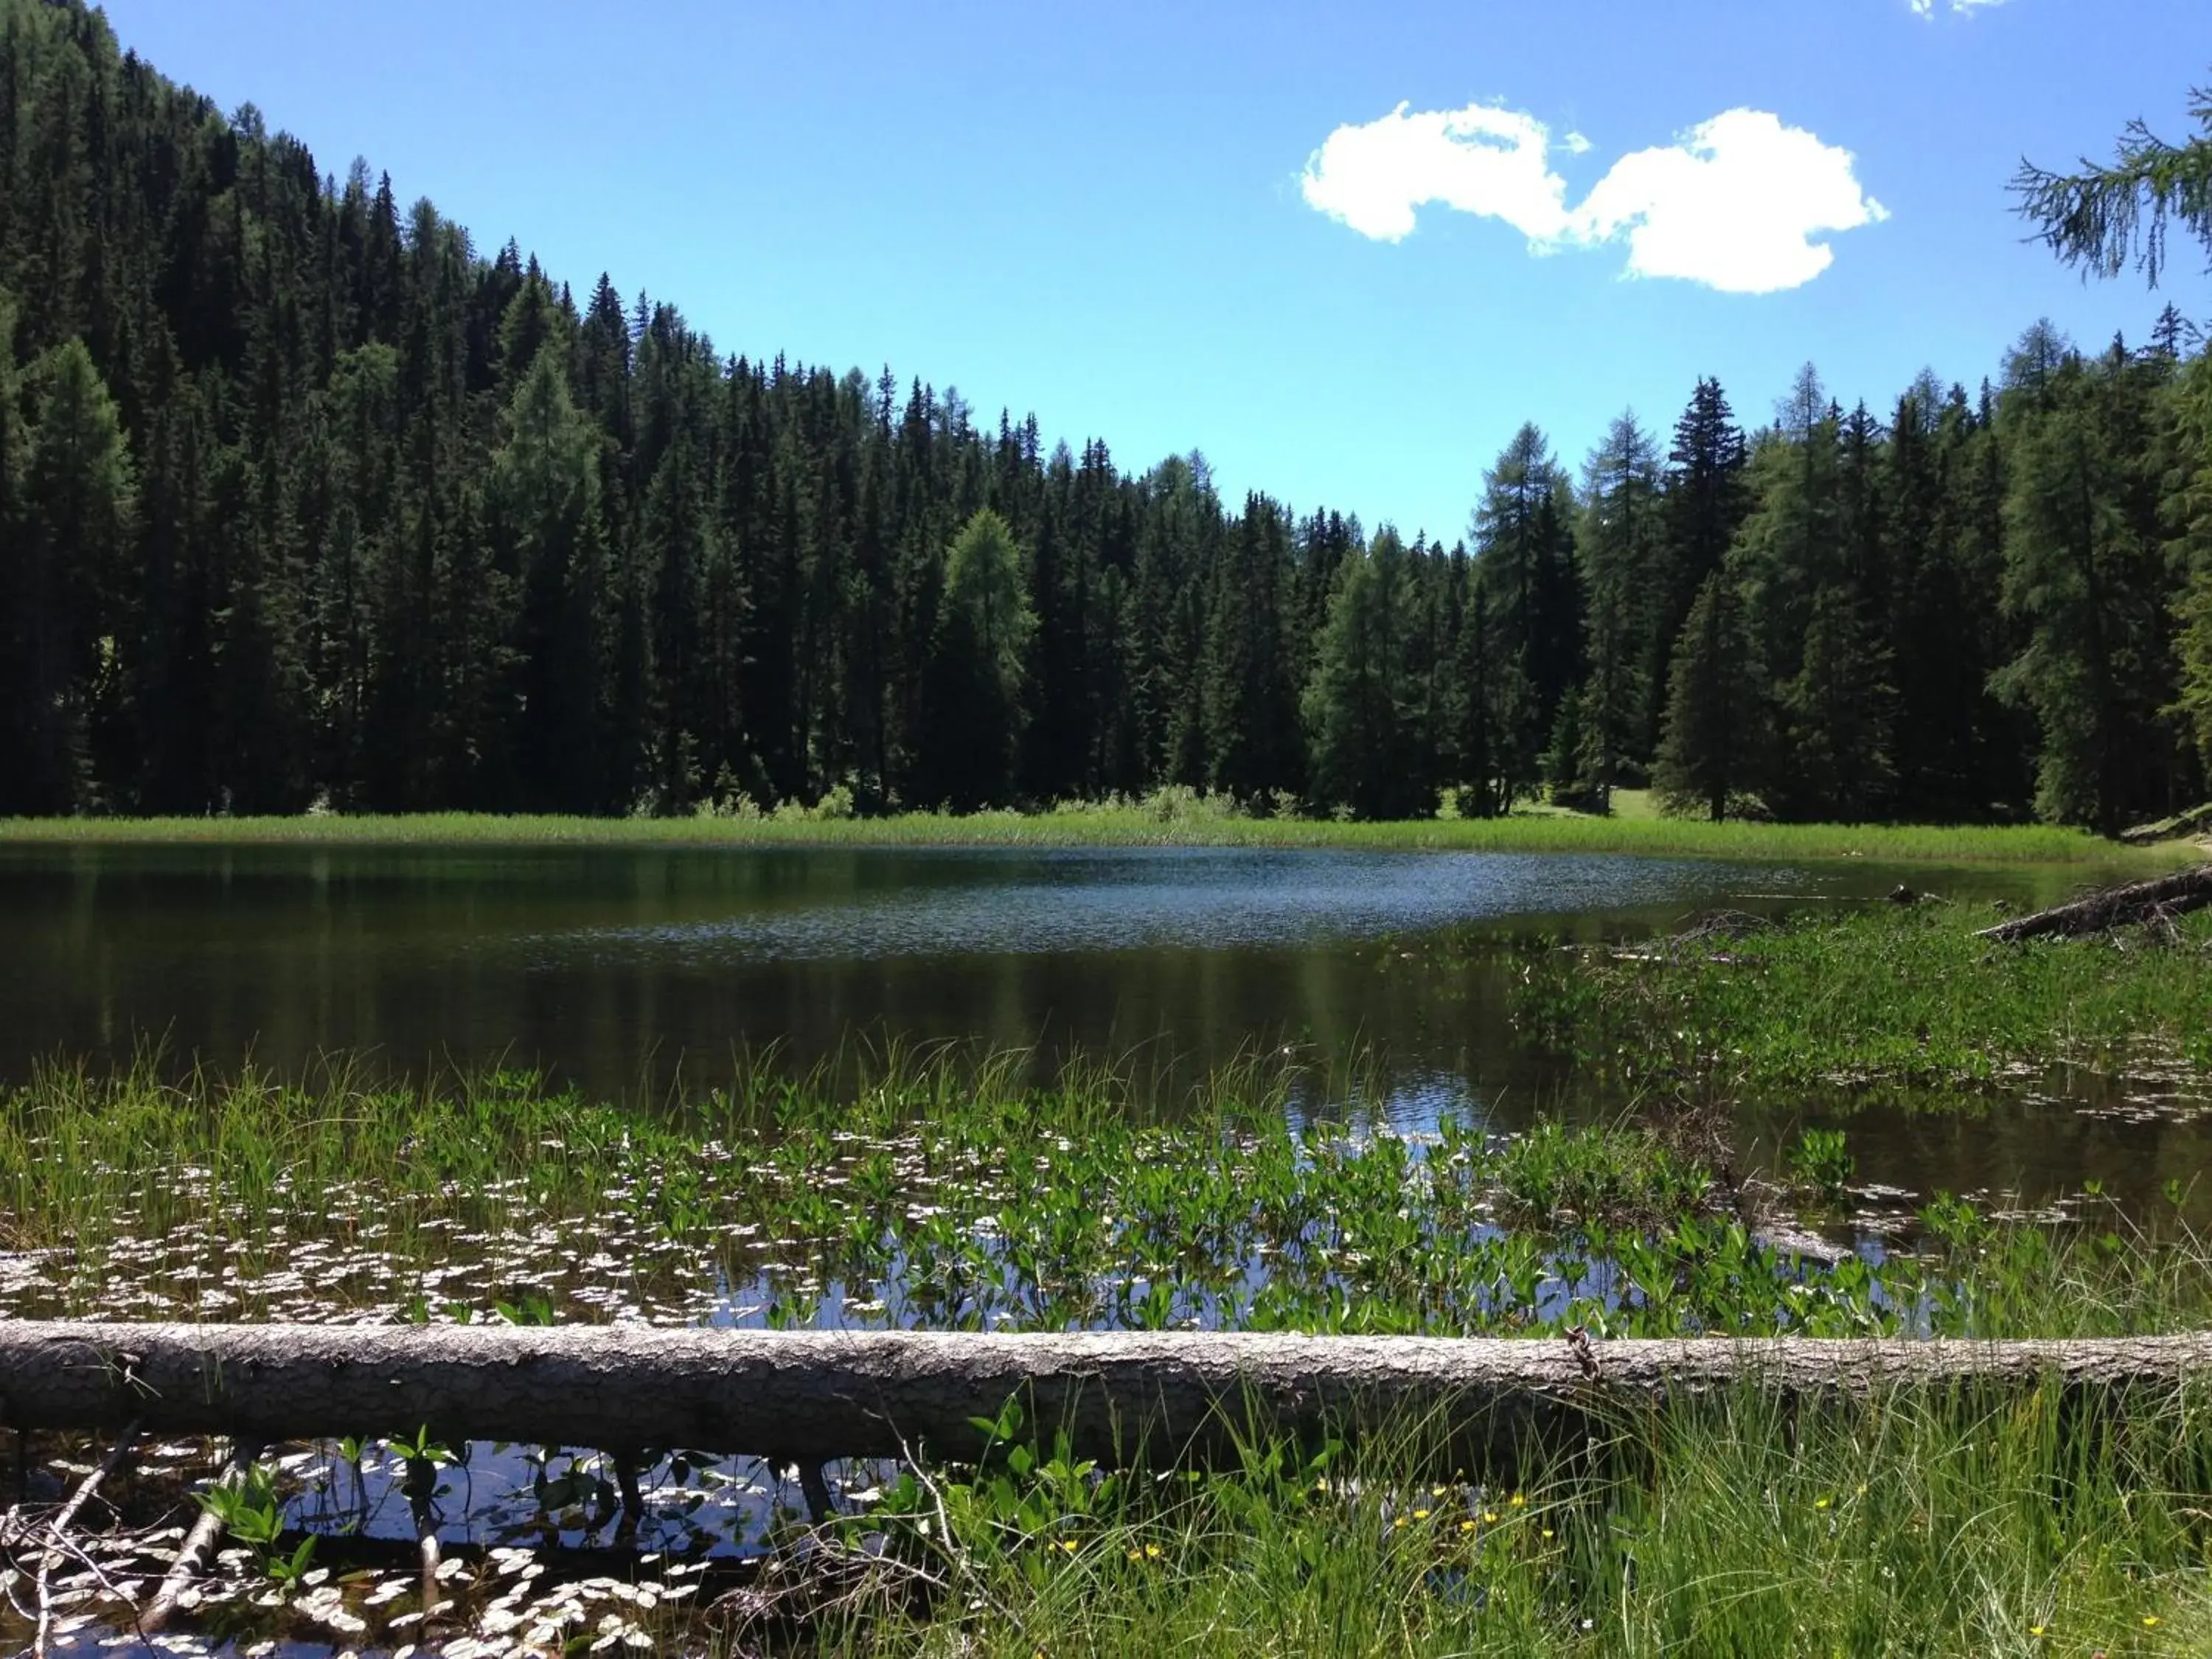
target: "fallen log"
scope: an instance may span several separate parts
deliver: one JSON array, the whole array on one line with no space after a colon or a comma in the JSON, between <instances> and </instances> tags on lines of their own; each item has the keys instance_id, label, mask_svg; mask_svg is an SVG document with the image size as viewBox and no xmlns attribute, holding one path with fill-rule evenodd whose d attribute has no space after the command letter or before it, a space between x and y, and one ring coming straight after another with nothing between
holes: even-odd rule
<instances>
[{"instance_id":1,"label":"fallen log","mask_svg":"<svg viewBox=\"0 0 2212 1659\"><path fill-rule=\"evenodd\" d=\"M2212 861L2174 874L2118 887L1979 930L1978 936L2006 943L2043 937L2075 937L2124 926L2166 920L2212 904Z\"/></svg>"},{"instance_id":2,"label":"fallen log","mask_svg":"<svg viewBox=\"0 0 2212 1659\"><path fill-rule=\"evenodd\" d=\"M0 1322L0 1425L33 1429L94 1429L138 1420L150 1431L202 1433L266 1443L399 1433L627 1451L652 1448L755 1454L805 1465L846 1456L966 1458L980 1448L974 1420L1019 1400L1030 1425L1067 1431L1078 1455L1156 1462L1203 1460L1229 1449L1237 1431L1348 1434L1377 1421L1428 1421L1466 1455L1509 1462L1530 1438L1586 1432L1618 1415L1750 1383L1794 1401L1850 1398L1915 1388L2022 1389L2045 1382L2122 1401L2174 1393L2190 1377L2212 1377L2212 1335L2005 1342L1779 1339L1603 1341L1179 1333L1016 1334L736 1331L626 1326L552 1328L122 1324Z\"/></svg>"}]
</instances>

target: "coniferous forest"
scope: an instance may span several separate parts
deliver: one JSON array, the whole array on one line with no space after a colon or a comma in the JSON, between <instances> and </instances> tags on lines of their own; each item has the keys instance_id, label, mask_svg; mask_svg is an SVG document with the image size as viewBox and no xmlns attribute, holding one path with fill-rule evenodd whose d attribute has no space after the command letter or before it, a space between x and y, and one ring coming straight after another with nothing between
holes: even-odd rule
<instances>
[{"instance_id":1,"label":"coniferous forest","mask_svg":"<svg viewBox=\"0 0 2212 1659\"><path fill-rule=\"evenodd\" d=\"M469 810L617 813L833 801L834 810L1036 804L1188 785L1269 811L1491 815L1535 797L1601 807L1612 787L1648 783L1680 810L1794 818L2049 819L2109 830L2202 799L2212 757L2212 368L2196 330L2169 309L2142 340L2076 345L2039 324L1972 389L1921 377L1882 407L1839 407L1808 365L1763 424L1705 380L1663 432L1623 416L1578 465L1528 426L1482 472L1465 539L1448 545L1263 495L1223 500L1199 455L1127 471L1095 439L1076 452L919 382L722 353L671 304L545 271L511 244L487 256L460 228L357 162L342 180L247 106L229 118L118 47L103 18L76 0L0 0L0 814Z\"/></svg>"}]
</instances>

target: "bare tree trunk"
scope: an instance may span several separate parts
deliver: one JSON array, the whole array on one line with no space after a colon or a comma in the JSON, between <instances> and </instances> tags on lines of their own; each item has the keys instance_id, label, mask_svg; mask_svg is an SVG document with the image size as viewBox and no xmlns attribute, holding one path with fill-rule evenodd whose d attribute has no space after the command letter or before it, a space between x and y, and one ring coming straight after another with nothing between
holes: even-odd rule
<instances>
[{"instance_id":1,"label":"bare tree trunk","mask_svg":"<svg viewBox=\"0 0 2212 1659\"><path fill-rule=\"evenodd\" d=\"M2175 874L2115 888L1980 930L1978 936L2008 942L2042 937L2073 937L2136 923L2163 921L2212 904L2212 861Z\"/></svg>"},{"instance_id":2,"label":"bare tree trunk","mask_svg":"<svg viewBox=\"0 0 2212 1659\"><path fill-rule=\"evenodd\" d=\"M1020 1400L1030 1425L1068 1431L1078 1455L1161 1462L1217 1455L1237 1431L1346 1434L1379 1420L1425 1419L1466 1455L1508 1462L1528 1439L1579 1434L1603 1419L1749 1383L1794 1401L1842 1398L1923 1387L2027 1388L2043 1382L2124 1400L2172 1394L2193 1375L2212 1376L2212 1335L2003 1342L1782 1339L1610 1341L1150 1333L1010 1334L732 1331L622 1326L557 1328L125 1325L0 1322L0 1425L43 1429L108 1427L141 1419L149 1431L218 1434L265 1442L401 1432L633 1452L647 1447L759 1454L804 1464L840 1456L971 1455L980 1443L972 1420Z\"/></svg>"}]
</instances>

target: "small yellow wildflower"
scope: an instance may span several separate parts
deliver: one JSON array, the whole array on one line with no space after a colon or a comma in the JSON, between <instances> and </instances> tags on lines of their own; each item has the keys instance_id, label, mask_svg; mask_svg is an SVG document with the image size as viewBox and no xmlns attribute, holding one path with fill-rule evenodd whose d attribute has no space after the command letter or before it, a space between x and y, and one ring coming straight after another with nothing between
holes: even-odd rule
<instances>
[{"instance_id":1,"label":"small yellow wildflower","mask_svg":"<svg viewBox=\"0 0 2212 1659\"><path fill-rule=\"evenodd\" d=\"M1054 1541L1054 1547L1071 1554L1077 1553L1079 1547L1077 1540L1071 1538L1061 1538Z\"/></svg>"},{"instance_id":2,"label":"small yellow wildflower","mask_svg":"<svg viewBox=\"0 0 2212 1659\"><path fill-rule=\"evenodd\" d=\"M2046 1627L2039 1624L2029 1626L2028 1632L2032 1637L2040 1638L2046 1634Z\"/></svg>"},{"instance_id":3,"label":"small yellow wildflower","mask_svg":"<svg viewBox=\"0 0 2212 1659\"><path fill-rule=\"evenodd\" d=\"M1394 1528L1403 1528L1408 1525L1407 1517L1401 1515L1394 1518Z\"/></svg>"},{"instance_id":4,"label":"small yellow wildflower","mask_svg":"<svg viewBox=\"0 0 2212 1659\"><path fill-rule=\"evenodd\" d=\"M1510 1501L1510 1507L1516 1509L1525 1507L1527 1500L1523 1493L1516 1491Z\"/></svg>"},{"instance_id":5,"label":"small yellow wildflower","mask_svg":"<svg viewBox=\"0 0 2212 1659\"><path fill-rule=\"evenodd\" d=\"M2146 1629L2157 1627L2162 1621L2158 1615L2148 1614L2142 1617L2142 1623Z\"/></svg>"},{"instance_id":6,"label":"small yellow wildflower","mask_svg":"<svg viewBox=\"0 0 2212 1659\"><path fill-rule=\"evenodd\" d=\"M1856 1485L1855 1496L1864 1497L1868 1492L1868 1486L1863 1482Z\"/></svg>"},{"instance_id":7,"label":"small yellow wildflower","mask_svg":"<svg viewBox=\"0 0 2212 1659\"><path fill-rule=\"evenodd\" d=\"M1458 1528L1462 1534L1473 1532L1475 1528L1476 1524L1472 1519L1462 1519L1458 1524Z\"/></svg>"},{"instance_id":8,"label":"small yellow wildflower","mask_svg":"<svg viewBox=\"0 0 2212 1659\"><path fill-rule=\"evenodd\" d=\"M1830 1508L1832 1501L1830 1498L1824 1496L1815 1500L1814 1506L1816 1511L1823 1511Z\"/></svg>"},{"instance_id":9,"label":"small yellow wildflower","mask_svg":"<svg viewBox=\"0 0 2212 1659\"><path fill-rule=\"evenodd\" d=\"M1498 1512L1492 1510L1486 1510L1483 1513L1482 1519L1486 1524L1496 1524L1499 1519Z\"/></svg>"},{"instance_id":10,"label":"small yellow wildflower","mask_svg":"<svg viewBox=\"0 0 2212 1659\"><path fill-rule=\"evenodd\" d=\"M1415 1508L1413 1513L1413 1518L1416 1520L1425 1520L1430 1518L1431 1512L1428 1508Z\"/></svg>"},{"instance_id":11,"label":"small yellow wildflower","mask_svg":"<svg viewBox=\"0 0 2212 1659\"><path fill-rule=\"evenodd\" d=\"M1547 1528L1541 1530L1541 1537L1547 1540L1553 1539L1555 1535L1554 1531L1551 1528Z\"/></svg>"}]
</instances>

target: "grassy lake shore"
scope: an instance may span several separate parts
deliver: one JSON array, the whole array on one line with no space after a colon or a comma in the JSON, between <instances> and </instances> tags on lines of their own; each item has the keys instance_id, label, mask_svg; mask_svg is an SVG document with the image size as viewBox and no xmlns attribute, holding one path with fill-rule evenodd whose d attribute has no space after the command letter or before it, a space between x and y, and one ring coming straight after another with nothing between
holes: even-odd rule
<instances>
[{"instance_id":1,"label":"grassy lake shore","mask_svg":"<svg viewBox=\"0 0 2212 1659\"><path fill-rule=\"evenodd\" d=\"M1370 823L1243 816L1207 798L1169 791L1165 797L1135 804L1072 805L1039 812L908 813L880 817L822 817L795 811L738 816L595 817L451 813L230 817L0 819L0 844L140 843L299 843L494 846L956 848L1207 847L1634 854L1770 861L1860 860L1881 864L2093 866L2115 873L2150 872L2203 854L2189 842L2131 847L2073 830L2048 826L1835 825L1724 822L1659 817L1632 799L1612 817L1536 811L1491 819L1433 819Z\"/></svg>"},{"instance_id":2,"label":"grassy lake shore","mask_svg":"<svg viewBox=\"0 0 2212 1659\"><path fill-rule=\"evenodd\" d=\"M2160 935L2133 927L2100 937L1996 945L1978 933L2002 918L1995 906L1935 901L1837 916L1804 915L1777 927L1739 918L1737 927L1639 946L1544 952L1532 957L1514 993L1516 1024L1587 1074L1657 1088L1693 1085L1724 1095L1814 1085L1865 1092L1903 1085L1942 1093L1975 1092L2059 1064L2117 1074L2145 1068L2212 1085L2212 912L2186 916Z\"/></svg>"}]
</instances>

